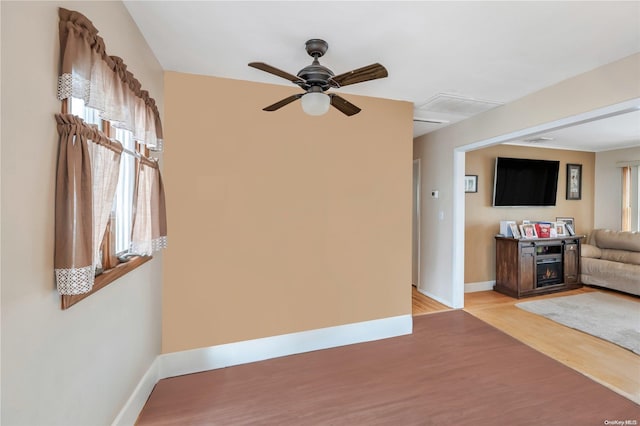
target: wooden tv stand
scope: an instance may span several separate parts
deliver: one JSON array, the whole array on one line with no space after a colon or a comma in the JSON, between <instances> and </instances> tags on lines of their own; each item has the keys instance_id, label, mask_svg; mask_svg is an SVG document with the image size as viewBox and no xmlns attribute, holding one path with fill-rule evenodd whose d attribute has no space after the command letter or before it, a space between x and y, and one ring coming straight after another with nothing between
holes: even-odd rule
<instances>
[{"instance_id":1,"label":"wooden tv stand","mask_svg":"<svg viewBox=\"0 0 640 426\"><path fill-rule=\"evenodd\" d=\"M582 235L552 238L524 239L518 239L496 236L496 283L494 290L507 295L518 298L569 290L581 287L580 278L580 255Z\"/></svg>"}]
</instances>

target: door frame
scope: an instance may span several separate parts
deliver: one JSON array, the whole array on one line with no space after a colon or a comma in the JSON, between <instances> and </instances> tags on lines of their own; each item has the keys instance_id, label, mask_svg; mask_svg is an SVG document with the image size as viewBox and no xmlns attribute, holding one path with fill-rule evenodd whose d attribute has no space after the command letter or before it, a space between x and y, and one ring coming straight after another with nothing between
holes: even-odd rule
<instances>
[{"instance_id":1,"label":"door frame","mask_svg":"<svg viewBox=\"0 0 640 426\"><path fill-rule=\"evenodd\" d=\"M421 190L421 162L419 158L413 160L412 177L412 200L414 204L412 207L412 214L415 215L415 223L412 222L413 227L412 232L412 284L416 286L416 288L420 288L421 274ZM415 284L413 281L413 276L414 268L417 268L416 279ZM413 252L413 240L415 240L416 253Z\"/></svg>"}]
</instances>

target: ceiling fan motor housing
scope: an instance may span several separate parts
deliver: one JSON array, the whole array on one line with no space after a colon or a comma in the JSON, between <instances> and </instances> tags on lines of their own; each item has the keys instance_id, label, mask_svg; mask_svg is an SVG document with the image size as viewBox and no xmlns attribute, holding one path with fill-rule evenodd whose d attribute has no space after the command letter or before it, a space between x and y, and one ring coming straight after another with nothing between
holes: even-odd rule
<instances>
[{"instance_id":1,"label":"ceiling fan motor housing","mask_svg":"<svg viewBox=\"0 0 640 426\"><path fill-rule=\"evenodd\" d=\"M330 80L335 74L329 69L323 66L319 63L318 58L323 56L328 49L328 43L321 39L309 39L305 45L307 53L314 58L313 63L299 71L297 75L305 82L299 84L300 87L308 91L313 87L318 87L325 91L331 87Z\"/></svg>"},{"instance_id":2,"label":"ceiling fan motor housing","mask_svg":"<svg viewBox=\"0 0 640 426\"><path fill-rule=\"evenodd\" d=\"M300 84L303 89L307 90L311 87L317 86L322 88L323 92L331 87L329 80L334 76L334 73L329 69L319 64L319 63L316 57L311 65L307 66L298 72L297 76L304 80L304 83Z\"/></svg>"}]
</instances>

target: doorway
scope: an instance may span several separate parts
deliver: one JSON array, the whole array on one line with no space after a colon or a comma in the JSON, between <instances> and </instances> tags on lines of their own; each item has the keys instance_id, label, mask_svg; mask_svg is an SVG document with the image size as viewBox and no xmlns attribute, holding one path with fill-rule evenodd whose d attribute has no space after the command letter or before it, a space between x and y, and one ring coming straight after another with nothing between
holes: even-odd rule
<instances>
[{"instance_id":1,"label":"doorway","mask_svg":"<svg viewBox=\"0 0 640 426\"><path fill-rule=\"evenodd\" d=\"M582 124L631 112L637 111L640 106L640 97L594 110L563 118L554 121L515 131L454 148L453 181L453 188L460 188L454 192L452 209L453 223L453 250L454 254L452 258L452 290L451 303L446 304L458 308L463 308L465 287L464 282L464 250L465 228L465 196L463 182L465 174L465 160L466 152L542 133Z\"/></svg>"}]
</instances>

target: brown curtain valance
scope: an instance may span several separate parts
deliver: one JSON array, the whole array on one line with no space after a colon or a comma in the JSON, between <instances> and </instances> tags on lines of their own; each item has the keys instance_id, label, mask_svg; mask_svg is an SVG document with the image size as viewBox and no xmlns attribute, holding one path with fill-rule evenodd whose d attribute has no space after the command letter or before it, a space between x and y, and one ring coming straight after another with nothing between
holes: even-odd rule
<instances>
[{"instance_id":1,"label":"brown curtain valance","mask_svg":"<svg viewBox=\"0 0 640 426\"><path fill-rule=\"evenodd\" d=\"M86 105L99 110L102 119L110 121L115 126L132 131L135 139L145 144L152 150L162 150L163 135L160 115L154 99L150 97L148 91L142 89L141 84L127 68L122 59L116 56L109 56L106 52L104 42L90 20L78 12L59 8L60 65L58 88L58 98L62 100L71 97L83 99Z\"/></svg>"}]
</instances>

